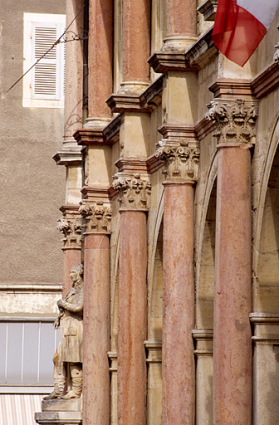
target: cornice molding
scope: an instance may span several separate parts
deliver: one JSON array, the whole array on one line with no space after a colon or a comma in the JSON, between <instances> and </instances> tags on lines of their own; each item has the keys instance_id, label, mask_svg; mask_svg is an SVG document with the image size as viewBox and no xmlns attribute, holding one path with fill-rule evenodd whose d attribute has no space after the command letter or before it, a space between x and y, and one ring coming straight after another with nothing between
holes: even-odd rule
<instances>
[{"instance_id":1,"label":"cornice molding","mask_svg":"<svg viewBox=\"0 0 279 425\"><path fill-rule=\"evenodd\" d=\"M205 21L214 21L217 8L217 0L205 0L199 7L198 5L197 11L203 15Z\"/></svg>"},{"instance_id":2,"label":"cornice molding","mask_svg":"<svg viewBox=\"0 0 279 425\"><path fill-rule=\"evenodd\" d=\"M244 80L230 79L220 78L213 83L209 88L210 91L214 93L214 98L241 98L245 97L250 98L253 96L253 90L251 86L251 80Z\"/></svg>"},{"instance_id":3,"label":"cornice molding","mask_svg":"<svg viewBox=\"0 0 279 425\"><path fill-rule=\"evenodd\" d=\"M204 117L204 118L197 122L195 126L195 131L197 135L197 139L200 141L213 132L216 128L216 123L208 120Z\"/></svg>"},{"instance_id":4,"label":"cornice molding","mask_svg":"<svg viewBox=\"0 0 279 425\"><path fill-rule=\"evenodd\" d=\"M122 113L126 111L129 112L141 111L142 112L151 112L154 108L158 101L157 97L161 94L163 87L163 78L164 77L160 76L145 89L141 94L119 93L113 94L108 98L106 102L111 109L112 113L118 112Z\"/></svg>"},{"instance_id":5,"label":"cornice molding","mask_svg":"<svg viewBox=\"0 0 279 425\"><path fill-rule=\"evenodd\" d=\"M108 145L112 145L114 142L111 140L106 138L104 134L104 129L103 129L99 127L95 128L83 128L79 130L78 129L74 135L74 137L77 141L78 145L88 146L89 145L101 145L99 144Z\"/></svg>"},{"instance_id":6,"label":"cornice molding","mask_svg":"<svg viewBox=\"0 0 279 425\"><path fill-rule=\"evenodd\" d=\"M257 99L261 99L262 98L274 90L279 86L279 63L272 63L263 70L255 77L251 81L251 85L254 94Z\"/></svg>"}]
</instances>

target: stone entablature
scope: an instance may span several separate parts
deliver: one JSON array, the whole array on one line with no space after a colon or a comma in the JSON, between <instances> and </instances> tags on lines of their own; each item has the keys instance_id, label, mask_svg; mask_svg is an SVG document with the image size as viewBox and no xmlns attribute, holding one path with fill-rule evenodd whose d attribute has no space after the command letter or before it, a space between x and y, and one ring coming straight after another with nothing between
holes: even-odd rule
<instances>
[{"instance_id":1,"label":"stone entablature","mask_svg":"<svg viewBox=\"0 0 279 425\"><path fill-rule=\"evenodd\" d=\"M80 204L79 212L83 217L85 221L84 227L86 233L100 233L109 234L111 230L111 222L112 210L110 201L97 200L91 201L93 200L83 200Z\"/></svg>"},{"instance_id":2,"label":"stone entablature","mask_svg":"<svg viewBox=\"0 0 279 425\"><path fill-rule=\"evenodd\" d=\"M257 101L250 99L242 100L244 99L214 99L209 105L209 111L206 115L206 119L211 120L216 124L217 128L213 135L217 140L218 144L239 144L244 145L248 143L254 143L255 139L255 125L258 114L258 110Z\"/></svg>"},{"instance_id":3,"label":"stone entablature","mask_svg":"<svg viewBox=\"0 0 279 425\"><path fill-rule=\"evenodd\" d=\"M151 183L148 175L136 173L131 175L122 173L119 173L113 176L113 187L119 194L119 199L121 210L133 210L148 211L150 205Z\"/></svg>"},{"instance_id":4,"label":"stone entablature","mask_svg":"<svg viewBox=\"0 0 279 425\"><path fill-rule=\"evenodd\" d=\"M164 168L163 172L167 180L177 181L196 182L198 178L198 168L200 157L200 151L199 147L198 142L192 142L184 141L172 142L163 140L157 143L157 147L156 156L160 158L164 163Z\"/></svg>"}]
</instances>

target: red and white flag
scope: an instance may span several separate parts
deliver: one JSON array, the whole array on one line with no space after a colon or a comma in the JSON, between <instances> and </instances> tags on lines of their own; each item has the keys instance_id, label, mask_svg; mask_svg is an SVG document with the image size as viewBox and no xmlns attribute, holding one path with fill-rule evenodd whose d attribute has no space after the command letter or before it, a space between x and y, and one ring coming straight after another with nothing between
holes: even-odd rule
<instances>
[{"instance_id":1,"label":"red and white flag","mask_svg":"<svg viewBox=\"0 0 279 425\"><path fill-rule=\"evenodd\" d=\"M217 47L227 58L241 66L246 63L266 33L279 7L279 0L218 0L218 4L212 37L213 41Z\"/></svg>"}]
</instances>

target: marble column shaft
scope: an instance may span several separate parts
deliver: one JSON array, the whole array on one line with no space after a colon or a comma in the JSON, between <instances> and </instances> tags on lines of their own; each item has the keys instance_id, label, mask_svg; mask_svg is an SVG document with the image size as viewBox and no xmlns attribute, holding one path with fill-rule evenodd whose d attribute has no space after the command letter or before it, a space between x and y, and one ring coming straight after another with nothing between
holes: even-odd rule
<instances>
[{"instance_id":1,"label":"marble column shaft","mask_svg":"<svg viewBox=\"0 0 279 425\"><path fill-rule=\"evenodd\" d=\"M183 183L167 181L165 185L163 251L163 319L162 352L163 406L163 425L171 425L175 424L194 425L194 404L195 392L194 369L194 352L192 334L194 326L194 289L193 266L194 231L194 183Z\"/></svg>"},{"instance_id":2,"label":"marble column shaft","mask_svg":"<svg viewBox=\"0 0 279 425\"><path fill-rule=\"evenodd\" d=\"M64 119L64 138L73 138L74 134L82 124L83 92L83 43L80 41L68 41L65 45L66 54L65 55L65 96ZM73 33L82 36L83 26L83 12L80 13L74 21L73 20L83 6L83 0L67 0L66 5L66 11L67 27L72 21L72 23L69 29L70 33L66 37L71 40L72 35ZM75 78L71 78L74 74Z\"/></svg>"},{"instance_id":3,"label":"marble column shaft","mask_svg":"<svg viewBox=\"0 0 279 425\"><path fill-rule=\"evenodd\" d=\"M112 59L113 53L113 0L90 0L89 7L89 35L88 58L88 66L89 70L88 81L88 117L111 118L111 112L105 101L112 94L112 83L113 63Z\"/></svg>"},{"instance_id":4,"label":"marble column shaft","mask_svg":"<svg viewBox=\"0 0 279 425\"><path fill-rule=\"evenodd\" d=\"M218 159L216 223L215 259L214 323L213 354L213 417L215 425L223 425L231 423L242 425L250 425L252 418L251 406L252 390L252 351L251 330L249 317L252 307L251 229L251 154L250 149L255 138L255 124L257 116L257 103L252 97L241 99L228 99L218 98L211 101L207 119L213 120L216 125L216 130L214 135L217 139Z\"/></svg>"},{"instance_id":5,"label":"marble column shaft","mask_svg":"<svg viewBox=\"0 0 279 425\"><path fill-rule=\"evenodd\" d=\"M146 212L125 210L120 212L120 237L119 276L119 308L118 331L118 425L135 424L146 425L146 356L144 343L147 335L147 284L146 280L147 268L147 241Z\"/></svg>"},{"instance_id":6,"label":"marble column shaft","mask_svg":"<svg viewBox=\"0 0 279 425\"><path fill-rule=\"evenodd\" d=\"M232 423L243 425L251 424L252 368L252 355L251 332L249 317L252 308L251 257L251 189L250 172L251 154L249 149L241 147L220 147L218 153L217 201L216 224L215 285L214 308L214 345L213 349L214 367L214 377L213 381L214 393L214 424L221 425Z\"/></svg>"},{"instance_id":7,"label":"marble column shaft","mask_svg":"<svg viewBox=\"0 0 279 425\"><path fill-rule=\"evenodd\" d=\"M150 54L150 0L124 0L123 3L123 82L149 82L149 67L147 60Z\"/></svg>"},{"instance_id":8,"label":"marble column shaft","mask_svg":"<svg viewBox=\"0 0 279 425\"><path fill-rule=\"evenodd\" d=\"M170 36L189 35L196 36L196 13L197 15L196 6L196 1L192 0L167 0L166 8L167 26L167 37Z\"/></svg>"},{"instance_id":9,"label":"marble column shaft","mask_svg":"<svg viewBox=\"0 0 279 425\"><path fill-rule=\"evenodd\" d=\"M109 425L110 397L110 389L109 366L107 354L109 350L109 234L89 233L85 234L84 251L84 306L83 325L84 329L83 362L83 425L95 425L97 424Z\"/></svg>"}]
</instances>

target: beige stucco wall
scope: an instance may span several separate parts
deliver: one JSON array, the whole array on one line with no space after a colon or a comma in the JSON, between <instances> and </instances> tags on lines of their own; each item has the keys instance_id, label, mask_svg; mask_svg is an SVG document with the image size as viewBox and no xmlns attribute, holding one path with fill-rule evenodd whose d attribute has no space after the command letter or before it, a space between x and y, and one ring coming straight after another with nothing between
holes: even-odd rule
<instances>
[{"instance_id":1,"label":"beige stucco wall","mask_svg":"<svg viewBox=\"0 0 279 425\"><path fill-rule=\"evenodd\" d=\"M60 217L59 207L64 203L65 181L65 168L56 166L52 157L61 146L63 139L63 109L22 108L22 80L10 92L4 93L23 74L23 13L65 13L65 1L32 2L27 0L23 2L9 1L9 7L2 7L0 31L1 31L0 72L1 78L0 82L1 96L0 108L1 124L0 147L1 152L0 171L0 255L1 269L0 284L59 284L62 280L62 267L61 236L56 229L56 219ZM48 300L46 311L54 311ZM18 309L27 310L22 306L18 305Z\"/></svg>"}]
</instances>

